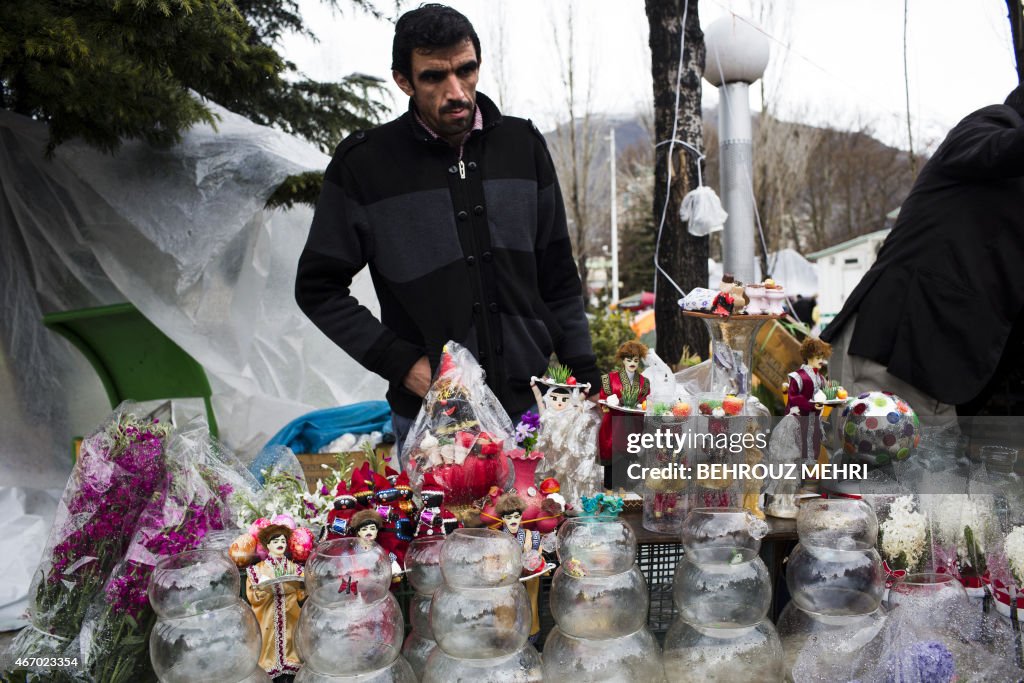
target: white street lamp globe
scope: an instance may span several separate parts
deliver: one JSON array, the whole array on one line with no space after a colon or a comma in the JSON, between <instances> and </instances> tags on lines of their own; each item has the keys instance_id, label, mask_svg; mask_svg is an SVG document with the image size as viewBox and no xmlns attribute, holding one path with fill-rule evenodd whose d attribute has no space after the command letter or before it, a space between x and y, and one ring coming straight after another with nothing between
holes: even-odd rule
<instances>
[{"instance_id":1,"label":"white street lamp globe","mask_svg":"<svg viewBox=\"0 0 1024 683\"><path fill-rule=\"evenodd\" d=\"M745 19L730 14L717 20L705 29L706 61L704 78L717 88L724 83L744 82L750 84L761 78L769 61L770 51L770 40L762 30Z\"/></svg>"}]
</instances>

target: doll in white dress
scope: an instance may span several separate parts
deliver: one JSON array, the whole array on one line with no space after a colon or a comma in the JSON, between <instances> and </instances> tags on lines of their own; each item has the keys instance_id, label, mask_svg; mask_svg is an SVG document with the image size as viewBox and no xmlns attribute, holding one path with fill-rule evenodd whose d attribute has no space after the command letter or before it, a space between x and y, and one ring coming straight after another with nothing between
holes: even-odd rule
<instances>
[{"instance_id":1,"label":"doll in white dress","mask_svg":"<svg viewBox=\"0 0 1024 683\"><path fill-rule=\"evenodd\" d=\"M601 418L597 407L585 398L585 391L590 385L584 384L576 387L548 386L546 393L542 395L536 377L530 383L536 398L540 420L539 437L534 449L544 453L544 457L537 469L538 481L552 476L560 483L562 495L570 507L579 510L581 497L603 490L603 471L597 460L597 437Z\"/></svg>"}]
</instances>

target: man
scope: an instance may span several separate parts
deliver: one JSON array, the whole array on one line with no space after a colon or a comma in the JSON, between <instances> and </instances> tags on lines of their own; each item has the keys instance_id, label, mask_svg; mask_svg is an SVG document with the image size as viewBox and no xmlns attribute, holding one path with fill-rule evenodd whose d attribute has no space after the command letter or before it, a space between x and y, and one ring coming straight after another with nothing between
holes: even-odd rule
<instances>
[{"instance_id":1,"label":"man","mask_svg":"<svg viewBox=\"0 0 1024 683\"><path fill-rule=\"evenodd\" d=\"M393 78L410 99L409 110L396 120L372 130L357 132L340 144L328 168L310 234L298 268L296 299L303 311L329 337L365 367L387 379L396 435L401 442L416 416L445 342L451 339L468 347L484 368L488 384L513 418L534 404L529 379L544 372L552 352L573 368L581 382L598 380L577 270L573 258L556 175L542 136L529 121L503 116L489 99L476 91L481 56L479 39L468 19L451 8L431 3L403 15L397 23L393 46ZM378 321L349 292L352 277L368 263L381 308Z\"/></svg>"},{"instance_id":2,"label":"man","mask_svg":"<svg viewBox=\"0 0 1024 683\"><path fill-rule=\"evenodd\" d=\"M872 389L890 390L907 401L920 416L941 418L934 422L953 422L956 404L964 404L984 395L1003 357L1020 353L1007 342L1024 306L1024 84L1013 91L1003 105L988 106L968 115L952 130L921 171L874 263L821 337L835 346L831 375L853 394Z\"/></svg>"}]
</instances>

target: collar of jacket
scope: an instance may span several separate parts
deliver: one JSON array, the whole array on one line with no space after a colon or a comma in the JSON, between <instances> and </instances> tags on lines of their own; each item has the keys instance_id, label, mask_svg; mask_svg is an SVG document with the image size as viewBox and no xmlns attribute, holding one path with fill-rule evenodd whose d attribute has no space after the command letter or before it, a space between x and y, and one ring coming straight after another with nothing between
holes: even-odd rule
<instances>
[{"instance_id":1,"label":"collar of jacket","mask_svg":"<svg viewBox=\"0 0 1024 683\"><path fill-rule=\"evenodd\" d=\"M483 118L483 129L479 132L482 134L502 123L502 116L500 111L493 101L483 94L478 92L476 96L476 105L480 108ZM445 140L432 138L418 123L414 114L415 108L412 98L410 98L407 112L400 117L405 121L408 130L419 141L430 144L449 146Z\"/></svg>"}]
</instances>

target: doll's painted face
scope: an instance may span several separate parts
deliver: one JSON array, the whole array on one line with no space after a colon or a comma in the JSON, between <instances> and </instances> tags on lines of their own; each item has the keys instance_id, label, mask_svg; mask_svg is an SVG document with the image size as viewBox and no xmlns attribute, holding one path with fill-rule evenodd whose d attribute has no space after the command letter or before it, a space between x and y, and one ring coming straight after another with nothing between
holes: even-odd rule
<instances>
[{"instance_id":1,"label":"doll's painted face","mask_svg":"<svg viewBox=\"0 0 1024 683\"><path fill-rule=\"evenodd\" d=\"M570 395L567 393L552 391L546 396L549 407L556 411L562 411L569 407L570 403Z\"/></svg>"},{"instance_id":2,"label":"doll's painted face","mask_svg":"<svg viewBox=\"0 0 1024 683\"><path fill-rule=\"evenodd\" d=\"M631 357L624 358L622 362L623 364L623 368L629 373L634 373L638 370L640 363L640 358L637 356L629 356Z\"/></svg>"},{"instance_id":3,"label":"doll's painted face","mask_svg":"<svg viewBox=\"0 0 1024 683\"><path fill-rule=\"evenodd\" d=\"M513 511L502 516L502 520L506 528L510 533L515 534L518 532L522 522L522 513L518 511Z\"/></svg>"},{"instance_id":4,"label":"doll's painted face","mask_svg":"<svg viewBox=\"0 0 1024 683\"><path fill-rule=\"evenodd\" d=\"M378 529L376 523L371 523L363 526L357 531L357 535L361 540L364 545L368 545L376 541L378 533Z\"/></svg>"},{"instance_id":5,"label":"doll's painted face","mask_svg":"<svg viewBox=\"0 0 1024 683\"><path fill-rule=\"evenodd\" d=\"M287 548L287 539L285 535L281 534L270 539L267 544L267 550L270 556L276 558L283 557Z\"/></svg>"},{"instance_id":6,"label":"doll's painted face","mask_svg":"<svg viewBox=\"0 0 1024 683\"><path fill-rule=\"evenodd\" d=\"M827 364L827 358L820 356L814 356L807 361L807 365L812 368L820 370Z\"/></svg>"}]
</instances>

